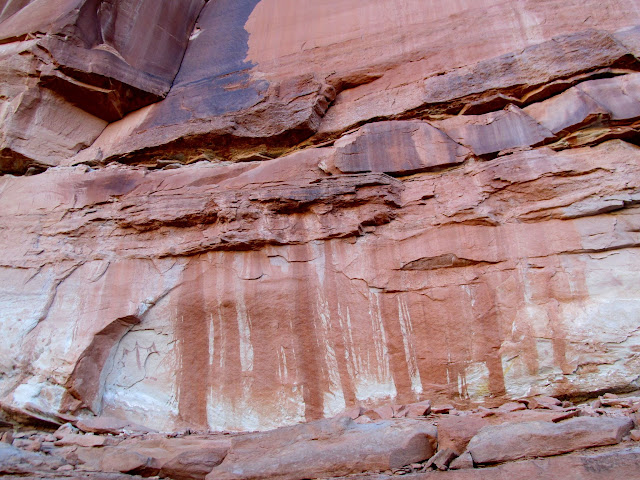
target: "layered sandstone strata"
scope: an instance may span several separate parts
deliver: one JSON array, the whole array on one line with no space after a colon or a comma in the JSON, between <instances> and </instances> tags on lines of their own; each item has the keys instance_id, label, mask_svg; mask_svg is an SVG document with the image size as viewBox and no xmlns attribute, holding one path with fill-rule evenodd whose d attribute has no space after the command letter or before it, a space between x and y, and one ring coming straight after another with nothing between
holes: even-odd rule
<instances>
[{"instance_id":1,"label":"layered sandstone strata","mask_svg":"<svg viewBox=\"0 0 640 480\"><path fill-rule=\"evenodd\" d=\"M56 420L107 414L162 430L185 428L257 430L327 417L354 406L441 400L462 406L544 394L570 397L637 387L640 303L637 290L640 268L640 136L640 11L632 0L558 1L355 2L251 0L35 2L0 2L0 54L2 65L0 187L0 401L7 411Z\"/></svg>"}]
</instances>

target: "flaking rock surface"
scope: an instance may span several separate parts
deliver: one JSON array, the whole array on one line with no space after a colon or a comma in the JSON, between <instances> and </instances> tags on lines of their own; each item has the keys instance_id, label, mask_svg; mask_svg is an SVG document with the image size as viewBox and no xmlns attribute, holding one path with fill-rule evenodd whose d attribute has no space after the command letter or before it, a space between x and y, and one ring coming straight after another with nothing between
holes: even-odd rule
<instances>
[{"instance_id":1,"label":"flaking rock surface","mask_svg":"<svg viewBox=\"0 0 640 480\"><path fill-rule=\"evenodd\" d=\"M106 414L155 429L260 430L333 416L352 407L431 401L466 406L542 394L569 397L638 387L640 336L640 59L640 6L633 0L534 1L306 0L104 0L0 1L0 320L0 403L6 411L52 421Z\"/></svg>"}]
</instances>

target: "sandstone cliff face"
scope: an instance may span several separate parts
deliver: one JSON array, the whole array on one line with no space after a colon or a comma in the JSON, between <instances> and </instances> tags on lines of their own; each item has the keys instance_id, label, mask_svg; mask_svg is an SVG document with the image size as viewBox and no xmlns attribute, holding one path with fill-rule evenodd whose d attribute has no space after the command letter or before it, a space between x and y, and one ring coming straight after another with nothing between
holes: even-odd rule
<instances>
[{"instance_id":1,"label":"sandstone cliff face","mask_svg":"<svg viewBox=\"0 0 640 480\"><path fill-rule=\"evenodd\" d=\"M468 405L541 394L570 396L637 385L640 341L640 148L640 26L640 9L635 1L399 1L395 2L235 0L41 1L0 1L0 117L0 277L0 404L45 417L110 414L156 428L262 429L330 416L352 406L434 400Z\"/></svg>"}]
</instances>

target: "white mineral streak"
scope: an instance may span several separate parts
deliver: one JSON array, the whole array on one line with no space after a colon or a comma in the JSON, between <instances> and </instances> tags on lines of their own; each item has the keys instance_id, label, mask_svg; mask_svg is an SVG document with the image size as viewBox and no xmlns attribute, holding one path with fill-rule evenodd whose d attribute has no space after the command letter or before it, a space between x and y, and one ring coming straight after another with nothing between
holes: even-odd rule
<instances>
[{"instance_id":1,"label":"white mineral streak","mask_svg":"<svg viewBox=\"0 0 640 480\"><path fill-rule=\"evenodd\" d=\"M402 336L406 362L411 380L411 387L413 392L417 394L422 393L422 383L418 366L415 350L413 343L413 328L408 306L405 299L398 295L398 304L399 320Z\"/></svg>"},{"instance_id":2,"label":"white mineral streak","mask_svg":"<svg viewBox=\"0 0 640 480\"><path fill-rule=\"evenodd\" d=\"M241 368L244 373L253 370L253 362L254 354L251 336L251 320L247 311L245 303L243 287L242 282L238 279L236 282L236 294L235 298L236 302L237 319L240 345L240 356Z\"/></svg>"}]
</instances>

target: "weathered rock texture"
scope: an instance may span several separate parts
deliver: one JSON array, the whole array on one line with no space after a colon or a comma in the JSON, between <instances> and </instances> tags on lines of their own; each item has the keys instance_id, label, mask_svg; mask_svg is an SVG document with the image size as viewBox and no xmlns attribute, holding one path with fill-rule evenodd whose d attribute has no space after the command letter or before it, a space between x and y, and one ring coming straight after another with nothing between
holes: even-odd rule
<instances>
[{"instance_id":1,"label":"weathered rock texture","mask_svg":"<svg viewBox=\"0 0 640 480\"><path fill-rule=\"evenodd\" d=\"M485 427L471 440L467 447L475 464L494 464L517 459L549 456L556 455L584 448L617 444L632 428L634 422L625 418L596 418L582 417L567 420L563 423L557 424L546 422L526 422L518 424L507 424Z\"/></svg>"},{"instance_id":2,"label":"weathered rock texture","mask_svg":"<svg viewBox=\"0 0 640 480\"><path fill-rule=\"evenodd\" d=\"M550 478L610 479L620 475L634 480L640 471L639 430L628 431L639 419L640 397L606 395L588 404L548 404L540 397L507 403L499 407L461 411L442 405L433 405L434 411L449 411L406 419L407 408L389 405L365 412L344 415L258 433L202 432L140 433L116 418L102 417L98 420L80 420L64 424L52 433L29 429L8 430L0 436L0 474L36 478L121 478L132 480L150 476L180 480L266 479L297 480L316 478L392 478L401 473L411 479L465 478L471 480L503 478L519 479ZM369 417L375 411L383 413L388 408L394 417L373 422ZM470 433L468 445L451 445L451 433L457 434L459 440ZM110 433L106 435L93 434L97 427ZM474 433L469 432L480 424L485 425ZM6 424L0 424L0 431L8 429Z\"/></svg>"},{"instance_id":3,"label":"weathered rock texture","mask_svg":"<svg viewBox=\"0 0 640 480\"><path fill-rule=\"evenodd\" d=\"M302 478L320 478L330 476L342 476L369 470L378 471L394 469L430 458L435 452L437 429L428 423L413 420L397 423L388 421L362 425L357 425L348 416L340 418L285 428L268 433L239 437L233 442L229 452L220 465L216 466L207 476L207 480L279 479L284 480L296 480Z\"/></svg>"},{"instance_id":4,"label":"weathered rock texture","mask_svg":"<svg viewBox=\"0 0 640 480\"><path fill-rule=\"evenodd\" d=\"M637 387L640 340L640 148L640 26L640 10L633 0L536 1L443 1L223 0L51 1L0 1L0 172L0 266L0 402L6 411L51 422L105 414L161 431L181 428L257 430L332 416L348 408L431 401L465 406L542 394L568 397Z\"/></svg>"},{"instance_id":5,"label":"weathered rock texture","mask_svg":"<svg viewBox=\"0 0 640 480\"><path fill-rule=\"evenodd\" d=\"M118 120L128 113L160 100L168 93L179 67L196 18L204 4L204 0L115 1L111 0L27 0L20 2L5 0L0 3L0 63L2 74L2 89L0 93L0 170L12 173L24 172L31 164L40 167L59 164L92 143L109 122Z\"/></svg>"}]
</instances>

